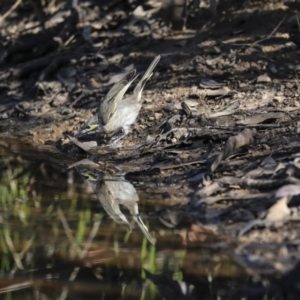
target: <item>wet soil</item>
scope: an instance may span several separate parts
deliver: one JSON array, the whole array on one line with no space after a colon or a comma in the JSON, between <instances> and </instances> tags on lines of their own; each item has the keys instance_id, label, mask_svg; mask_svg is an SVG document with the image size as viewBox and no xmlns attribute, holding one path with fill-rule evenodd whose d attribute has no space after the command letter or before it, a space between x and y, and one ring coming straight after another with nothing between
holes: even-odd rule
<instances>
[{"instance_id":1,"label":"wet soil","mask_svg":"<svg viewBox=\"0 0 300 300\"><path fill-rule=\"evenodd\" d=\"M299 137L299 56L300 32L298 19L299 3L294 1L223 1L219 3L217 20L212 19L207 5L203 2L199 8L189 3L186 30L173 32L155 3L139 1L81 1L76 5L70 1L50 1L41 6L38 1L23 1L0 22L1 38L0 59L0 101L1 227L1 251L2 255L0 293L9 299L77 299L266 299L299 299L299 196L300 192ZM156 55L161 55L161 59L143 93L143 106L131 132L114 147L110 147L110 137L92 137L98 141L97 147L83 150L71 142L85 122L92 116L110 87L133 67L142 75ZM14 3L7 0L0 3L0 15L4 16Z\"/></svg>"}]
</instances>

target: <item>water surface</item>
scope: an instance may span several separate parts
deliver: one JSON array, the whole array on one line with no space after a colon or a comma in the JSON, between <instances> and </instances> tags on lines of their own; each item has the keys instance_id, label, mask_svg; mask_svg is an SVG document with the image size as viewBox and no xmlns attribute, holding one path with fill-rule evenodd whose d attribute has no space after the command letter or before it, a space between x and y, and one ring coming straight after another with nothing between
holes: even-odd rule
<instances>
[{"instance_id":1,"label":"water surface","mask_svg":"<svg viewBox=\"0 0 300 300\"><path fill-rule=\"evenodd\" d=\"M244 299L242 287L255 285L255 272L247 270L236 258L234 254L233 242L226 237L217 235L210 227L197 221L178 204L170 205L171 192L176 196L177 185L165 186L139 180L132 182L107 170L98 172L88 166L77 166L71 169L66 168L75 162L64 156L44 148L40 150L15 141L2 142L0 161L0 192L1 198L0 213L0 268L1 272L0 285L1 299L210 299ZM189 199L182 196L182 203L186 203ZM263 299L263 295L255 297L250 299Z\"/></svg>"}]
</instances>

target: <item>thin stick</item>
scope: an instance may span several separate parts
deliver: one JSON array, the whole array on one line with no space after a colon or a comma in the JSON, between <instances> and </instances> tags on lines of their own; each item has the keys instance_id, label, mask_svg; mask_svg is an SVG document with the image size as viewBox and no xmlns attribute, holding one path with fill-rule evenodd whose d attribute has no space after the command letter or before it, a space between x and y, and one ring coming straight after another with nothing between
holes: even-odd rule
<instances>
[{"instance_id":1,"label":"thin stick","mask_svg":"<svg viewBox=\"0 0 300 300\"><path fill-rule=\"evenodd\" d=\"M255 44L257 44L261 42L271 38L275 33L278 29L282 23L283 23L287 16L284 16L284 17L274 29L267 37L260 40L254 43Z\"/></svg>"},{"instance_id":2,"label":"thin stick","mask_svg":"<svg viewBox=\"0 0 300 300\"><path fill-rule=\"evenodd\" d=\"M74 246L76 253L79 256L82 251L82 250L73 236L72 231L69 226L67 221L61 209L59 208L58 207L57 212L59 217L61 221L67 237L69 240L71 245Z\"/></svg>"},{"instance_id":3,"label":"thin stick","mask_svg":"<svg viewBox=\"0 0 300 300\"><path fill-rule=\"evenodd\" d=\"M19 255L16 251L13 243L12 240L9 235L5 232L4 235L7 245L12 254L13 257L16 265L20 270L24 270L24 267L22 263Z\"/></svg>"},{"instance_id":4,"label":"thin stick","mask_svg":"<svg viewBox=\"0 0 300 300\"><path fill-rule=\"evenodd\" d=\"M15 9L21 4L22 0L17 0L13 6L1 17L0 18L0 26L1 24Z\"/></svg>"},{"instance_id":5,"label":"thin stick","mask_svg":"<svg viewBox=\"0 0 300 300\"><path fill-rule=\"evenodd\" d=\"M97 221L96 223L95 221L89 237L85 244L84 248L80 254L79 256L82 260L87 254L88 250L89 250L96 235L99 229L101 222L102 221Z\"/></svg>"},{"instance_id":6,"label":"thin stick","mask_svg":"<svg viewBox=\"0 0 300 300\"><path fill-rule=\"evenodd\" d=\"M239 46L251 46L249 47L257 45L262 42L271 38L275 33L284 21L285 20L287 16L284 16L284 17L278 24L270 34L266 37L262 39L252 43L237 44L235 43L230 45Z\"/></svg>"},{"instance_id":7,"label":"thin stick","mask_svg":"<svg viewBox=\"0 0 300 300\"><path fill-rule=\"evenodd\" d=\"M0 288L0 294L2 294L10 292L18 291L22 289L26 289L32 287L32 282L30 281L24 281L26 282L17 283L6 286L2 288Z\"/></svg>"},{"instance_id":8,"label":"thin stick","mask_svg":"<svg viewBox=\"0 0 300 300\"><path fill-rule=\"evenodd\" d=\"M21 260L25 257L24 256L30 248L32 245L35 237L33 234L32 237L26 242L24 247L22 251L18 255L19 259ZM11 271L10 272L10 277L11 279L16 271L17 271L18 267L16 264L15 265Z\"/></svg>"}]
</instances>

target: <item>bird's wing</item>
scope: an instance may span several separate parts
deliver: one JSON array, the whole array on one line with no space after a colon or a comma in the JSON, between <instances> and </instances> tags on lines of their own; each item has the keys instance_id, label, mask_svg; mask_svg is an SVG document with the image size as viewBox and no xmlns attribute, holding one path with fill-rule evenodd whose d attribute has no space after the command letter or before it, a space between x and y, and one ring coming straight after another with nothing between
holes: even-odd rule
<instances>
[{"instance_id":1,"label":"bird's wing","mask_svg":"<svg viewBox=\"0 0 300 300\"><path fill-rule=\"evenodd\" d=\"M110 189L106 184L105 181L99 181L97 184L96 191L96 195L102 206L106 212L110 217L113 221L126 227L128 231L132 231L132 228L126 217L122 212L120 209L119 203L115 198Z\"/></svg>"},{"instance_id":2,"label":"bird's wing","mask_svg":"<svg viewBox=\"0 0 300 300\"><path fill-rule=\"evenodd\" d=\"M106 125L113 114L116 110L121 100L133 81L137 78L136 74L136 70L132 70L132 71L128 73L125 77L115 84L113 86L109 91L101 102L99 108L98 115L98 119L100 123L102 126Z\"/></svg>"}]
</instances>

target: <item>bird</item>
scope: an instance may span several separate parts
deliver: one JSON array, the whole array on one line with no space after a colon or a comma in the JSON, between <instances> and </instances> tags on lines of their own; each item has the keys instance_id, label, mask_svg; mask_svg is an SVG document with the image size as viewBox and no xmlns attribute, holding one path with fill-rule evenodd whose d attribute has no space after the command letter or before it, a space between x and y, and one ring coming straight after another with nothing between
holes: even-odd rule
<instances>
[{"instance_id":1,"label":"bird","mask_svg":"<svg viewBox=\"0 0 300 300\"><path fill-rule=\"evenodd\" d=\"M106 134L115 133L122 130L124 134L115 142L121 139L131 131L131 126L135 121L138 115L142 105L141 100L143 90L147 81L151 78L154 69L162 56L158 55L154 59L141 79L136 86L132 94L128 97L124 99L123 98L129 87L138 76L136 76L136 70L131 71L111 88L99 105L97 113L93 116L83 126L79 132L78 137L81 137L86 135L99 133Z\"/></svg>"}]
</instances>

